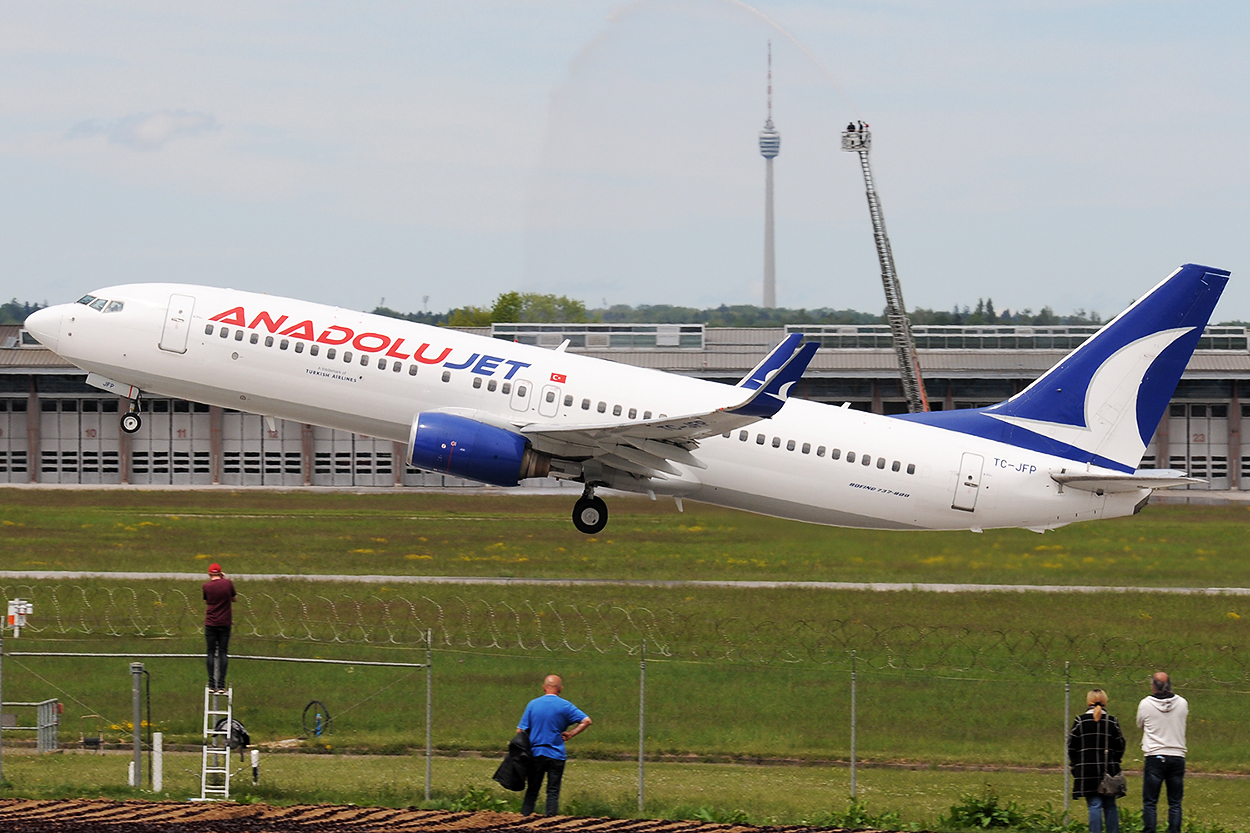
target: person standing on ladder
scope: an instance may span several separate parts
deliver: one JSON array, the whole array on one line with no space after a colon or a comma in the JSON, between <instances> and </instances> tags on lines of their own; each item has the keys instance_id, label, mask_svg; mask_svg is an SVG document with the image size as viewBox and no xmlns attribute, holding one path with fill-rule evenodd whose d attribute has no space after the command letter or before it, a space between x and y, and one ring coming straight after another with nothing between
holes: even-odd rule
<instances>
[{"instance_id":1,"label":"person standing on ladder","mask_svg":"<svg viewBox=\"0 0 1250 833\"><path fill-rule=\"evenodd\" d=\"M225 577L219 564L215 563L209 566L209 580L202 585L203 597L206 603L206 611L204 629L207 650L206 661L209 688L213 693L226 694L226 679L228 664L228 649L232 624L232 605L237 596L233 582Z\"/></svg>"}]
</instances>

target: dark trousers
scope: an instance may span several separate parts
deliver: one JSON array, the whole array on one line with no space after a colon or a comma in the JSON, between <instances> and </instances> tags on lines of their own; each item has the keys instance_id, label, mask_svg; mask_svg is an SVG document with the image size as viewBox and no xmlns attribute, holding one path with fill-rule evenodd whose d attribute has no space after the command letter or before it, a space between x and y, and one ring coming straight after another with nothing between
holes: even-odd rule
<instances>
[{"instance_id":1,"label":"dark trousers","mask_svg":"<svg viewBox=\"0 0 1250 833\"><path fill-rule=\"evenodd\" d=\"M553 816L558 814L558 807L565 761L537 755L532 758L527 780L527 787L521 810L522 815L528 815L533 812L544 774L547 780L545 816Z\"/></svg>"},{"instance_id":2,"label":"dark trousers","mask_svg":"<svg viewBox=\"0 0 1250 833\"><path fill-rule=\"evenodd\" d=\"M1182 813L1183 783L1185 771L1185 758L1180 756L1147 755L1145 759L1143 782L1143 808L1142 813L1143 833L1157 833L1157 804L1162 785L1167 785L1168 811L1167 833L1181 833Z\"/></svg>"},{"instance_id":3,"label":"dark trousers","mask_svg":"<svg viewBox=\"0 0 1250 833\"><path fill-rule=\"evenodd\" d=\"M209 626L204 627L207 651L206 662L208 680L208 687L212 689L224 689L228 665L228 648L232 626Z\"/></svg>"}]
</instances>

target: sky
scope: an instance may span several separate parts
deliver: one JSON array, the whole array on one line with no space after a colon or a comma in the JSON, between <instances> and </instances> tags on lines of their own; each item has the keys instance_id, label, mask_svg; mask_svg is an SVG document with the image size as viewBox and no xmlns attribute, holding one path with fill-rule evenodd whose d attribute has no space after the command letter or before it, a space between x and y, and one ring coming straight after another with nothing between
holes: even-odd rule
<instances>
[{"instance_id":1,"label":"sky","mask_svg":"<svg viewBox=\"0 0 1250 833\"><path fill-rule=\"evenodd\" d=\"M990 298L998 309L1115 314L1184 262L1196 262L1234 272L1214 319L1250 321L1250 5L1234 2L1082 2L1078 0L759 0L422 0L418 2L219 2L10 0L0 5L0 297L61 303L108 284L165 281L227 286L368 310L380 304L403 311L485 305L510 290L568 295L594 307L606 304L711 306L762 303L764 167L757 140L765 119L768 42L773 52L773 119L782 136L775 177L778 306L879 311L884 301L858 157L840 150L839 133L849 119L867 121L873 133L872 168L908 308L948 309Z\"/></svg>"}]
</instances>

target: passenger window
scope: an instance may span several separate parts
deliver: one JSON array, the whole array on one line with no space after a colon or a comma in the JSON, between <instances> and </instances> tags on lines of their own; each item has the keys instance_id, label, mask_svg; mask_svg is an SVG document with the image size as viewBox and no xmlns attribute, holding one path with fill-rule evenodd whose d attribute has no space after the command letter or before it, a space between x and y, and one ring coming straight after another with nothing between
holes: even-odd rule
<instances>
[{"instance_id":1,"label":"passenger window","mask_svg":"<svg viewBox=\"0 0 1250 833\"><path fill-rule=\"evenodd\" d=\"M855 463L856 453L852 451L848 451L846 457L846 461L849 463ZM836 459L836 451L835 453L834 459Z\"/></svg>"},{"instance_id":2,"label":"passenger window","mask_svg":"<svg viewBox=\"0 0 1250 833\"><path fill-rule=\"evenodd\" d=\"M606 402L600 401L597 406L597 411L600 413L606 413Z\"/></svg>"},{"instance_id":3,"label":"passenger window","mask_svg":"<svg viewBox=\"0 0 1250 833\"><path fill-rule=\"evenodd\" d=\"M516 395L519 397L525 397L527 393L527 388L523 385L518 385L517 388Z\"/></svg>"},{"instance_id":4,"label":"passenger window","mask_svg":"<svg viewBox=\"0 0 1250 833\"><path fill-rule=\"evenodd\" d=\"M302 353L304 349L304 343L301 341L296 341L294 351L298 354Z\"/></svg>"},{"instance_id":5,"label":"passenger window","mask_svg":"<svg viewBox=\"0 0 1250 833\"><path fill-rule=\"evenodd\" d=\"M379 358L377 365L379 370L385 370L387 366L387 361L383 358Z\"/></svg>"},{"instance_id":6,"label":"passenger window","mask_svg":"<svg viewBox=\"0 0 1250 833\"><path fill-rule=\"evenodd\" d=\"M369 359L369 355L362 353L360 357L360 365L365 367L369 366L370 361Z\"/></svg>"},{"instance_id":7,"label":"passenger window","mask_svg":"<svg viewBox=\"0 0 1250 833\"><path fill-rule=\"evenodd\" d=\"M759 445L764 445L765 441L765 436L762 434L757 434L756 439L756 443Z\"/></svg>"},{"instance_id":8,"label":"passenger window","mask_svg":"<svg viewBox=\"0 0 1250 833\"><path fill-rule=\"evenodd\" d=\"M229 332L228 328L224 327L219 332L220 338L225 339L229 337Z\"/></svg>"},{"instance_id":9,"label":"passenger window","mask_svg":"<svg viewBox=\"0 0 1250 833\"><path fill-rule=\"evenodd\" d=\"M868 466L872 463L872 459L870 455L864 454L861 459L862 466Z\"/></svg>"},{"instance_id":10,"label":"passenger window","mask_svg":"<svg viewBox=\"0 0 1250 833\"><path fill-rule=\"evenodd\" d=\"M563 404L566 407L572 406L574 400L571 395L565 395Z\"/></svg>"},{"instance_id":11,"label":"passenger window","mask_svg":"<svg viewBox=\"0 0 1250 833\"><path fill-rule=\"evenodd\" d=\"M212 335L214 331L214 326L211 324L207 324L204 331L206 335Z\"/></svg>"},{"instance_id":12,"label":"passenger window","mask_svg":"<svg viewBox=\"0 0 1250 833\"><path fill-rule=\"evenodd\" d=\"M271 336L267 336L265 339L265 345L267 348L273 346L274 342L274 338Z\"/></svg>"},{"instance_id":13,"label":"passenger window","mask_svg":"<svg viewBox=\"0 0 1250 833\"><path fill-rule=\"evenodd\" d=\"M235 334L235 341L242 341L244 334L242 330L238 330Z\"/></svg>"},{"instance_id":14,"label":"passenger window","mask_svg":"<svg viewBox=\"0 0 1250 833\"><path fill-rule=\"evenodd\" d=\"M507 382L504 382L501 387L501 393L505 395L509 394L511 390L511 383Z\"/></svg>"},{"instance_id":15,"label":"passenger window","mask_svg":"<svg viewBox=\"0 0 1250 833\"><path fill-rule=\"evenodd\" d=\"M830 451L830 460L838 460L841 455L840 449L835 448Z\"/></svg>"},{"instance_id":16,"label":"passenger window","mask_svg":"<svg viewBox=\"0 0 1250 833\"><path fill-rule=\"evenodd\" d=\"M309 350L310 355L314 357L318 356L319 350L319 345L314 343L310 345Z\"/></svg>"},{"instance_id":17,"label":"passenger window","mask_svg":"<svg viewBox=\"0 0 1250 833\"><path fill-rule=\"evenodd\" d=\"M899 472L901 466L899 461L894 461L891 468L892 472Z\"/></svg>"},{"instance_id":18,"label":"passenger window","mask_svg":"<svg viewBox=\"0 0 1250 833\"><path fill-rule=\"evenodd\" d=\"M801 453L805 454L809 454L811 450L811 444L805 442L801 448Z\"/></svg>"},{"instance_id":19,"label":"passenger window","mask_svg":"<svg viewBox=\"0 0 1250 833\"><path fill-rule=\"evenodd\" d=\"M820 457L824 456L826 451L826 447L822 445L818 447L816 452L816 456Z\"/></svg>"},{"instance_id":20,"label":"passenger window","mask_svg":"<svg viewBox=\"0 0 1250 833\"><path fill-rule=\"evenodd\" d=\"M722 437L727 439L730 438L731 434L729 433L725 433L721 435Z\"/></svg>"},{"instance_id":21,"label":"passenger window","mask_svg":"<svg viewBox=\"0 0 1250 833\"><path fill-rule=\"evenodd\" d=\"M395 361L392 368L393 372L397 373L401 372L402 368L402 363L398 361Z\"/></svg>"},{"instance_id":22,"label":"passenger window","mask_svg":"<svg viewBox=\"0 0 1250 833\"><path fill-rule=\"evenodd\" d=\"M326 356L327 360L331 360L335 359L336 355L336 348L331 347L326 350Z\"/></svg>"},{"instance_id":23,"label":"passenger window","mask_svg":"<svg viewBox=\"0 0 1250 833\"><path fill-rule=\"evenodd\" d=\"M913 475L915 472L915 464L908 464L906 471L908 475Z\"/></svg>"},{"instance_id":24,"label":"passenger window","mask_svg":"<svg viewBox=\"0 0 1250 833\"><path fill-rule=\"evenodd\" d=\"M627 415L630 420L636 419L637 415L637 410L634 408L630 408Z\"/></svg>"},{"instance_id":25,"label":"passenger window","mask_svg":"<svg viewBox=\"0 0 1250 833\"><path fill-rule=\"evenodd\" d=\"M478 376L473 379L473 389L480 389L483 383L483 379L479 376Z\"/></svg>"},{"instance_id":26,"label":"passenger window","mask_svg":"<svg viewBox=\"0 0 1250 833\"><path fill-rule=\"evenodd\" d=\"M449 382L451 378L451 372L445 370L442 374L441 380L445 383Z\"/></svg>"},{"instance_id":27,"label":"passenger window","mask_svg":"<svg viewBox=\"0 0 1250 833\"><path fill-rule=\"evenodd\" d=\"M793 440L788 440L786 446L788 451L794 451L796 447L796 442Z\"/></svg>"},{"instance_id":28,"label":"passenger window","mask_svg":"<svg viewBox=\"0 0 1250 833\"><path fill-rule=\"evenodd\" d=\"M774 437L772 441L772 448L779 448L781 444L781 441L779 437Z\"/></svg>"},{"instance_id":29,"label":"passenger window","mask_svg":"<svg viewBox=\"0 0 1250 833\"><path fill-rule=\"evenodd\" d=\"M259 343L259 335L256 333L252 333L250 337L250 343L254 345Z\"/></svg>"},{"instance_id":30,"label":"passenger window","mask_svg":"<svg viewBox=\"0 0 1250 833\"><path fill-rule=\"evenodd\" d=\"M350 363L352 359L353 353L349 350L345 350L343 353L343 361L346 363Z\"/></svg>"},{"instance_id":31,"label":"passenger window","mask_svg":"<svg viewBox=\"0 0 1250 833\"><path fill-rule=\"evenodd\" d=\"M494 379L490 379L487 384L487 390L490 392L494 392L497 388L497 381Z\"/></svg>"},{"instance_id":32,"label":"passenger window","mask_svg":"<svg viewBox=\"0 0 1250 833\"><path fill-rule=\"evenodd\" d=\"M886 462L885 458L878 458L876 466L879 469L884 469Z\"/></svg>"},{"instance_id":33,"label":"passenger window","mask_svg":"<svg viewBox=\"0 0 1250 833\"><path fill-rule=\"evenodd\" d=\"M554 402L556 397L554 391L548 391L546 394L545 401L549 403Z\"/></svg>"},{"instance_id":34,"label":"passenger window","mask_svg":"<svg viewBox=\"0 0 1250 833\"><path fill-rule=\"evenodd\" d=\"M739 440L744 442L748 440L749 432L745 430L741 430L739 433Z\"/></svg>"},{"instance_id":35,"label":"passenger window","mask_svg":"<svg viewBox=\"0 0 1250 833\"><path fill-rule=\"evenodd\" d=\"M612 412L614 416L620 416L622 413L622 407L618 404L613 406L613 412Z\"/></svg>"},{"instance_id":36,"label":"passenger window","mask_svg":"<svg viewBox=\"0 0 1250 833\"><path fill-rule=\"evenodd\" d=\"M651 411L644 411L643 418L645 420L650 420L652 416L652 415Z\"/></svg>"},{"instance_id":37,"label":"passenger window","mask_svg":"<svg viewBox=\"0 0 1250 833\"><path fill-rule=\"evenodd\" d=\"M279 345L280 350L284 351L288 349L290 343L288 339L282 339Z\"/></svg>"},{"instance_id":38,"label":"passenger window","mask_svg":"<svg viewBox=\"0 0 1250 833\"><path fill-rule=\"evenodd\" d=\"M409 366L408 375L416 377L418 370L418 366L415 364Z\"/></svg>"}]
</instances>

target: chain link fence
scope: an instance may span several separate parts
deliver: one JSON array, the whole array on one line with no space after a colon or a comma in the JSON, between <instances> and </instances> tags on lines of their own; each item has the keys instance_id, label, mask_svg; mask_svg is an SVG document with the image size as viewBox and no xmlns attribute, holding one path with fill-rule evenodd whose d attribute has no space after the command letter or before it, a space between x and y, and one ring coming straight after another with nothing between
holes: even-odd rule
<instances>
[{"instance_id":1,"label":"chain link fence","mask_svg":"<svg viewBox=\"0 0 1250 833\"><path fill-rule=\"evenodd\" d=\"M410 598L389 594L241 593L235 608L235 633L239 636L323 644L420 647L432 631L434 649L637 656L644 644L650 658L751 664L850 667L852 654L861 670L999 675L1028 678L1064 678L1067 662L1093 678L1110 681L1140 680L1145 670L1162 667L1187 668L1186 683L1221 686L1250 683L1250 646L1215 641L1178 643L1165 635L1134 638L1018 629L973 629L935 625L876 626L851 619L788 620L712 617L696 609L627 607L606 603L581 605L551 601L495 602L456 595L440 602L425 595ZM187 637L202 632L202 600L176 589L22 584L0 586L0 595L33 601L36 612L25 629L33 636Z\"/></svg>"}]
</instances>

